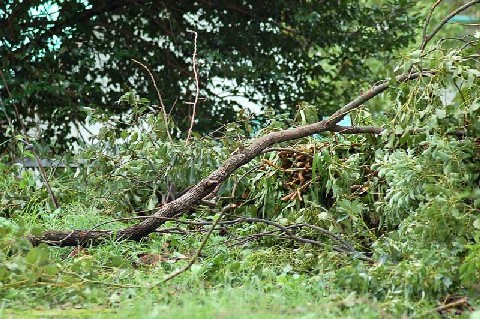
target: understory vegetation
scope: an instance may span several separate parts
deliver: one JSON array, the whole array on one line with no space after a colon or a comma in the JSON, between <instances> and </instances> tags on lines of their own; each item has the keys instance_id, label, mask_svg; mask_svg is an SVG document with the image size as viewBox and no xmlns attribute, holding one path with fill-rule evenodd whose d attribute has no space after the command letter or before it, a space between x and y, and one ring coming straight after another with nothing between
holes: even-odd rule
<instances>
[{"instance_id":1,"label":"understory vegetation","mask_svg":"<svg viewBox=\"0 0 480 319\"><path fill-rule=\"evenodd\" d=\"M265 126L246 110L238 110L235 121L208 135L190 132L188 140L167 114L133 90L126 93L117 102L132 110L118 119L88 108L89 121L102 127L89 145L79 145L74 154L61 159L65 167L43 167L40 171L27 169L5 155L0 162L0 318L398 318L402 316L416 318L480 318L480 214L480 31L459 39L442 39L405 55L394 71L401 75L364 89L358 96L366 98L344 112L324 120L313 104L298 103L295 116L270 107L264 110ZM188 201L201 180L208 184L210 175L236 155L246 154L257 141L271 133L305 128L314 122L326 125L319 133L271 145L216 183L208 195L174 216L151 216L177 199ZM155 218L163 220L161 226L142 239L120 236L122 230ZM13 137L20 158L38 159L41 147L21 133ZM69 247L62 247L75 229L82 240ZM52 231L66 233L60 241L49 240ZM351 125L336 125L348 114ZM88 235L105 233L94 240ZM383 92L373 90L384 84Z\"/></svg>"},{"instance_id":2,"label":"understory vegetation","mask_svg":"<svg viewBox=\"0 0 480 319\"><path fill-rule=\"evenodd\" d=\"M261 129L254 127L245 111L239 113L237 122L228 125L222 137L196 137L187 144L184 140L169 140L163 116L144 112L150 103L130 91L122 99L134 107L125 129L118 133L110 128L111 120L105 120L93 146L85 146L76 155L78 167L48 169L48 183L61 206L55 209L40 176L17 165L1 164L0 281L3 316L22 316L14 310L35 305L42 309L41 316L58 315L59 307L69 309L61 316L134 316L138 318L174 317L291 318L315 316L382 318L401 314L433 316L468 312L477 306L480 274L480 122L480 109L477 32L461 50L441 51L441 44L420 63L433 72L408 83L399 83L377 99L384 106L382 112L369 112L368 107L354 110L351 117L356 126L377 126L385 129L380 135L325 133L277 145L239 169L207 198L189 211L167 221L158 230L139 242L117 241L114 236L101 244L74 248L66 247L32 246L27 234L39 235L46 230L117 230L137 222L221 165L234 152L249 145L248 139L284 128L318 121L312 105L300 104L294 121L272 112L269 125ZM234 204L222 217L191 269L165 283L163 277L187 264L193 257L222 208ZM446 300L453 302L466 297L470 300L443 311L430 311ZM405 68L419 66L420 59L405 60ZM102 117L92 114L93 121L103 121ZM28 147L23 149L23 156L31 155Z\"/></svg>"}]
</instances>

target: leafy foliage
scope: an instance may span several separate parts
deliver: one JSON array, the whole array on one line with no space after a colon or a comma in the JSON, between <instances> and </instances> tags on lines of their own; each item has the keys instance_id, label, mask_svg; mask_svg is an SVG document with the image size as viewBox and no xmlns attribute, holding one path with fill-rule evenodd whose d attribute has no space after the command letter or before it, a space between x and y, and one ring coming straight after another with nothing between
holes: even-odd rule
<instances>
[{"instance_id":1,"label":"leafy foliage","mask_svg":"<svg viewBox=\"0 0 480 319\"><path fill-rule=\"evenodd\" d=\"M79 150L78 157L88 160L74 170L50 172L50 182L61 199L62 208L54 210L45 191L32 173L2 164L0 235L0 288L0 297L10 307L23 307L27 296L48 307L67 304L104 306L110 310L120 306L119 317L130 311L145 318L178 312L179 316L198 308L200 314L233 310L237 313L251 307L248 314L265 315L261 310L268 309L267 318L280 314L290 317L323 315L327 317L384 317L401 314L434 316L437 301L458 296L468 296L469 301L453 311L471 310L479 304L478 281L480 274L480 102L478 53L480 33L463 39L461 48L451 50L451 44L441 41L427 52L408 55L398 68L430 69L433 73L414 82L401 83L379 97L383 105L365 106L350 114L355 125L376 125L385 129L382 134L375 136L330 133L283 143L236 171L216 193L216 207L203 203L168 223L141 242L116 242L114 238L100 246L74 249L42 246L32 247L24 235L46 229L120 229L162 204L221 164L232 153L246 145L248 138L287 127L318 121L319 116L311 104L301 103L294 118L273 109L267 109L268 126L258 130L246 111L239 112L235 123L226 126L223 135L202 137L197 133L188 146L183 139L168 139L163 115L145 113L150 103L129 91L121 99L131 104L133 110L122 119L123 129L119 132L111 131L112 120L93 111L92 117L104 127L95 138L94 145ZM235 202L236 208L210 240L190 272L166 284L159 284L163 276L183 266L199 246L203 234L219 208ZM339 249L339 242L353 246L351 251ZM227 304L238 300L239 309ZM286 226L296 237L289 236Z\"/></svg>"},{"instance_id":2,"label":"leafy foliage","mask_svg":"<svg viewBox=\"0 0 480 319\"><path fill-rule=\"evenodd\" d=\"M236 216L267 219L284 226L305 223L319 227L350 242L356 250L373 261L367 262L337 250L334 238L309 227L299 229L295 235L324 243L322 247L269 236L254 237L259 234L278 230L270 224L245 223L225 228L212 237L201 261L192 268L189 278L175 281L181 295L183 289L207 289L218 284L235 289L248 283L270 293L280 289L295 289L300 286L314 299L326 294L339 296L345 303L352 298L341 291L354 291L394 305L391 312L417 311L449 294L466 294L476 299L480 268L478 259L480 222L479 117L478 62L470 59L473 49L463 48L455 51L434 50L435 59L422 61L435 69L435 76L422 78L413 85L401 85L381 98L389 103L383 113L370 113L367 107L352 116L358 125L375 123L384 125L385 131L379 136L326 134L280 145L280 150L269 152L241 169L217 192L218 204L237 203ZM181 140L169 141L162 116L142 113L147 102L127 93L126 97L136 108L124 121L129 125L117 135L105 123L93 146L84 149L78 156L90 159L77 169L59 174L51 181L70 195L75 188L82 191L63 199L63 207L52 214L47 214L48 196L12 207L11 190L17 189L30 194L42 191L29 172L22 173L20 180L4 166L6 191L2 205L10 212L1 221L1 284L15 289L3 292L2 298L15 301L33 290L40 297L55 303L100 303L107 298L110 305L140 296L164 275L186 261L199 242L200 234L152 234L144 243L113 243L70 254L64 248L32 247L24 238L25 232L38 232L38 228L87 228L120 229L129 219L103 224L105 217L137 217L175 196L177 192L203 177L245 143L242 139L252 134L260 135L283 126L316 121L318 116L306 104L301 106L295 119L272 115L269 127L253 132L250 118L241 112L235 126L227 126L224 138L196 137L190 146ZM208 221L216 210L208 206L201 205L184 217ZM190 233L194 228L187 224L170 221L163 227ZM76 180L75 184L57 183L59 178ZM477 48L479 42L472 37L471 46Z\"/></svg>"},{"instance_id":3,"label":"leafy foliage","mask_svg":"<svg viewBox=\"0 0 480 319\"><path fill-rule=\"evenodd\" d=\"M2 106L18 131L22 120L28 129L44 123L41 138L47 142L51 139L56 150L72 142L70 123L84 122L86 115L84 107L121 113L129 109L127 104L111 105L110 101L117 100L122 91L133 89L151 101L159 101L148 74L131 60L140 60L153 70L166 107L182 131L190 121L191 105L194 96L192 67L193 35L188 30L198 31L198 56L201 92L195 127L198 132L210 131L235 119L236 99L227 96L243 96L258 104L289 109L293 114L293 106L302 100L315 105L321 114L326 115L347 99L359 84L373 81L365 65L365 58L385 57L394 49L406 44L412 38L416 17L408 11L415 1L403 0L370 3L361 1L320 2L314 1L223 1L219 2L137 1L133 6L130 1L46 1L2 1L0 8L0 51L3 74L11 94L7 94L7 86L1 86ZM7 128L8 119L2 111L0 118L2 128ZM10 136L1 131L0 141ZM15 115L14 104L16 104L20 118Z\"/></svg>"}]
</instances>

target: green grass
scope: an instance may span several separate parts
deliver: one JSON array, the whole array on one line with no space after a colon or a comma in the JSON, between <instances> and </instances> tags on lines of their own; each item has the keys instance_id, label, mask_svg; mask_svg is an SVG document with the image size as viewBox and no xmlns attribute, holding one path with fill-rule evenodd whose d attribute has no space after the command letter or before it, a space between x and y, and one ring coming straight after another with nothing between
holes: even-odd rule
<instances>
[{"instance_id":1,"label":"green grass","mask_svg":"<svg viewBox=\"0 0 480 319\"><path fill-rule=\"evenodd\" d=\"M226 247L231 237L212 234L199 259L191 269L169 282L162 283L163 276L185 265L188 259L198 247L204 235L194 234L187 236L175 234L153 235L141 242L109 240L74 257L68 257L73 248L45 247L36 248L39 258L28 257L32 251L24 236L35 228L39 230L54 229L90 229L112 218L94 205L88 206L89 200L84 199L64 205L61 209L51 211L45 210L42 203L33 203L10 219L0 219L0 319L11 318L191 318L247 319L252 318L433 318L438 315L435 311L431 312L445 296L432 294L426 298L400 288L389 290L395 280L404 279L407 283L417 275L416 267L399 269L397 273L387 272L379 278L367 272L369 266L344 255L307 245L297 246L287 241L268 241L244 247ZM143 253L161 255L162 261L154 265L141 265L138 256ZM99 228L118 229L125 225L117 222ZM1 228L15 230L2 237ZM51 269L55 264L59 272L47 273L45 269ZM364 279L368 273L374 279L367 285ZM475 306L477 300L472 293L471 303ZM465 311L460 318L470 318Z\"/></svg>"},{"instance_id":2,"label":"green grass","mask_svg":"<svg viewBox=\"0 0 480 319\"><path fill-rule=\"evenodd\" d=\"M291 289L283 290L279 287L277 291L267 293L261 289L256 289L249 287L220 287L210 290L197 290L189 292L179 293L172 291L164 293L169 289L162 289L163 293L144 291L139 295L127 301L117 301L107 307L90 306L86 305L81 309L70 309L63 307L59 309L53 309L3 310L1 318L146 318L225 318L238 319L255 318L277 319L284 318L386 318L393 317L385 306L354 294L334 295L319 298L308 294L300 289L293 291Z\"/></svg>"},{"instance_id":3,"label":"green grass","mask_svg":"<svg viewBox=\"0 0 480 319\"><path fill-rule=\"evenodd\" d=\"M27 283L17 282L12 286L0 287L0 319L9 318L205 318L235 319L260 318L270 319L287 318L397 318L404 314L422 313L436 306L431 302L394 297L381 301L336 287L332 280L332 272L312 271L301 271L313 261L304 257L306 250L298 251L282 247L247 249L227 249L224 244L229 240L223 236L213 235L202 253L201 259L188 271L168 283L161 283L163 276L186 264L186 259L177 260L173 257L182 254L189 255L196 249L203 235L196 235L186 238L181 235L152 236L147 242L118 242L112 241L87 249L86 253L72 258L67 256L72 248L48 247L50 262L58 264L61 269L60 275ZM71 228L91 227L99 221L91 218L92 213L80 214L71 207L61 211L62 218L27 220L27 224L43 228L64 228L67 220ZM139 252L160 254L167 259L153 266L137 265Z\"/></svg>"}]
</instances>

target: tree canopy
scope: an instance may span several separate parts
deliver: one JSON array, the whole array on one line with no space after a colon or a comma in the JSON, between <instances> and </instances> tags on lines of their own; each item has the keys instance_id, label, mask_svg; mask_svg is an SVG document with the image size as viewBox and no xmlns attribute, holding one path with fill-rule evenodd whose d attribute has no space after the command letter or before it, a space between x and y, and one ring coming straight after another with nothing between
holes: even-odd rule
<instances>
[{"instance_id":1,"label":"tree canopy","mask_svg":"<svg viewBox=\"0 0 480 319\"><path fill-rule=\"evenodd\" d=\"M149 74L131 59L141 61L154 75L166 109L180 128L185 128L190 120L192 103L196 91L193 73L194 35L191 31L197 32L197 52L200 93L195 127L197 131L206 132L236 118L234 107L238 101L232 96L243 96L252 102L277 109L284 108L291 112L301 100L315 105L320 115L328 114L348 98L359 84L375 80L364 63L368 58L385 56L411 39L415 29L416 17L408 11L415 1L399 0L375 2L363 1L237 1L154 1L150 0L28 1L9 1L0 3L0 53L4 80L0 86L4 112L0 113L1 140L6 140L8 116L18 129L21 120L28 129L41 123L47 124L42 137L48 143L54 136L57 145L66 145L71 123L82 122L86 116L84 107L121 113L129 109L129 105L115 103L125 91L131 90L157 104L158 97ZM15 116L14 104L19 111Z\"/></svg>"}]
</instances>

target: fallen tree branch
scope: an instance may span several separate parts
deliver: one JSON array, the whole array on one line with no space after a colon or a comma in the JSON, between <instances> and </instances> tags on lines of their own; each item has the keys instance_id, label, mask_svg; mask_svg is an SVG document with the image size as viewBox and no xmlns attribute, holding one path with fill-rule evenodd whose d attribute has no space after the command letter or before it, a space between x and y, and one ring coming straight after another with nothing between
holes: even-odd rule
<instances>
[{"instance_id":1,"label":"fallen tree branch","mask_svg":"<svg viewBox=\"0 0 480 319\"><path fill-rule=\"evenodd\" d=\"M48 231L40 236L29 235L29 239L34 246L44 242L51 245L66 246L89 245L98 243L115 235L117 240L139 240L153 232L165 222L157 217L175 217L188 210L212 192L236 170L262 153L266 148L279 143L303 138L318 133L329 131L338 131L342 127L335 125L340 121L351 111L360 107L366 102L389 88L393 84L398 84L424 76L431 76L435 74L430 70L399 75L393 81L386 81L374 86L340 109L327 119L314 123L267 134L254 140L243 149L234 154L224 162L224 164L193 186L181 196L159 208L155 214L133 226L117 231L87 231L83 230L63 231Z\"/></svg>"}]
</instances>

